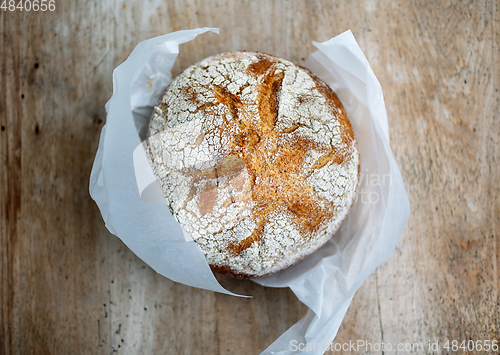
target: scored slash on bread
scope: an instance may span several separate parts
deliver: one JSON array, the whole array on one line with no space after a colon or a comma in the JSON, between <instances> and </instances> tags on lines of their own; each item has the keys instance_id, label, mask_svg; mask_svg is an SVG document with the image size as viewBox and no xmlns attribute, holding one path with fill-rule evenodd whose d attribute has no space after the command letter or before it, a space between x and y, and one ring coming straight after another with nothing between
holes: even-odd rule
<instances>
[{"instance_id":1,"label":"scored slash on bread","mask_svg":"<svg viewBox=\"0 0 500 355\"><path fill-rule=\"evenodd\" d=\"M150 124L148 150L152 165L173 215L198 244L214 270L239 277L255 277L278 271L298 261L324 244L333 234L343 220L354 200L359 177L359 155L351 126L342 105L333 91L312 73L285 60L262 53L244 51L224 54L209 58L189 68L173 81L156 107Z\"/></svg>"}]
</instances>

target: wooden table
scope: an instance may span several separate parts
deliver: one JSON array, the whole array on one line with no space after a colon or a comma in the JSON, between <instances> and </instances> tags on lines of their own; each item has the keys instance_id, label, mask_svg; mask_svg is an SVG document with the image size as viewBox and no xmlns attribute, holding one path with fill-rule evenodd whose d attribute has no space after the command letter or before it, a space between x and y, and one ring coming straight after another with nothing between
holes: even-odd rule
<instances>
[{"instance_id":1,"label":"wooden table","mask_svg":"<svg viewBox=\"0 0 500 355\"><path fill-rule=\"evenodd\" d=\"M124 60L139 41L171 31L206 26L220 27L220 36L208 33L183 46L173 74L205 57L228 50L249 49L267 52L301 63L313 49L311 40L324 41L350 28L360 44L384 90L389 119L392 148L401 169L411 201L412 214L394 254L369 277L354 298L335 341L342 344L362 340L373 343L419 343L426 344L439 341L441 354L446 340L500 340L499 254L500 250L500 114L500 3L488 1L342 1L109 1L55 1L55 12L0 11L0 153L0 220L1 284L0 354L14 354L258 354L307 312L290 290L264 288L249 281L221 280L235 291L254 295L253 299L235 298L177 284L156 274L106 229L100 214L88 191L89 176L102 127L106 119L104 105L112 93L112 70Z\"/></svg>"}]
</instances>

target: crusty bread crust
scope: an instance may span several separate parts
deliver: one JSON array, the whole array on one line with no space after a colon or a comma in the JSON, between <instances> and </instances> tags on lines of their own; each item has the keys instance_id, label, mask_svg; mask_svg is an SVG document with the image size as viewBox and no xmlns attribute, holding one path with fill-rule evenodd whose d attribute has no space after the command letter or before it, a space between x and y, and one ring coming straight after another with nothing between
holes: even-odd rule
<instances>
[{"instance_id":1,"label":"crusty bread crust","mask_svg":"<svg viewBox=\"0 0 500 355\"><path fill-rule=\"evenodd\" d=\"M283 59L261 53L244 51L223 54L208 58L187 69L171 83L155 108L149 129L148 151L151 162L173 215L201 248L213 270L240 278L258 277L283 269L303 258L324 244L337 230L355 199L359 178L359 155L353 131L341 102L331 88L309 71Z\"/></svg>"}]
</instances>

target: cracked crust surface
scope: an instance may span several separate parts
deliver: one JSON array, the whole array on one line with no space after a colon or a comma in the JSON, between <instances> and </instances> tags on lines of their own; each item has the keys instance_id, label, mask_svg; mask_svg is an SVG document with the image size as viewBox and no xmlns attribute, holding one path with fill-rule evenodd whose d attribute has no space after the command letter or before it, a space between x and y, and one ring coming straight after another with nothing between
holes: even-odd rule
<instances>
[{"instance_id":1,"label":"cracked crust surface","mask_svg":"<svg viewBox=\"0 0 500 355\"><path fill-rule=\"evenodd\" d=\"M283 59L261 53L243 51L218 55L206 59L188 68L171 83L156 106L149 126L148 155L172 214L199 246L214 270L238 277L258 277L284 269L321 247L337 230L354 201L359 178L359 154L352 129L343 107L336 95L327 85L307 70Z\"/></svg>"}]
</instances>

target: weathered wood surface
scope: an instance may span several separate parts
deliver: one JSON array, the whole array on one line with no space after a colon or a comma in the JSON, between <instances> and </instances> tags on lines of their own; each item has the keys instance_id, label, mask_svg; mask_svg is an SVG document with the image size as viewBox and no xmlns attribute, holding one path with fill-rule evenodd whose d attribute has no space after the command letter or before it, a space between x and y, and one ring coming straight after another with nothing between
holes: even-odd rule
<instances>
[{"instance_id":1,"label":"weathered wood surface","mask_svg":"<svg viewBox=\"0 0 500 355\"><path fill-rule=\"evenodd\" d=\"M90 171L105 116L104 105L112 92L112 72L141 40L172 31L205 26L219 26L222 35L206 34L183 47L173 74L205 57L226 50L249 49L272 53L300 63L313 50L311 40L324 41L350 27L383 86L388 112L392 147L406 183L412 206L412 216L394 254L359 289L336 338L335 343L363 340L374 343L444 342L448 339L500 340L499 288L500 214L500 122L500 14L498 1L347 1L143 1L56 1L56 12L0 12L0 206L0 271L0 354L102 354L114 352L132 354L258 354L305 314L306 309L289 290L263 288L249 281L222 280L238 291L256 296L248 301L176 284L156 274L105 229L100 213L87 192Z\"/></svg>"}]
</instances>

